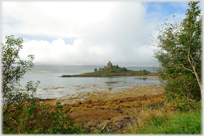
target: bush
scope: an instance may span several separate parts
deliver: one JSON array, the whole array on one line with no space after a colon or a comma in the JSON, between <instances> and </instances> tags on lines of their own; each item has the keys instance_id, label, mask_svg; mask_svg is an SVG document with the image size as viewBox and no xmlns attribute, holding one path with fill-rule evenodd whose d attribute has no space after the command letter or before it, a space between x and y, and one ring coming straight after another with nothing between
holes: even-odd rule
<instances>
[{"instance_id":1,"label":"bush","mask_svg":"<svg viewBox=\"0 0 204 136\"><path fill-rule=\"evenodd\" d=\"M143 72L144 75L146 75L150 74L150 72L144 69Z\"/></svg>"},{"instance_id":2,"label":"bush","mask_svg":"<svg viewBox=\"0 0 204 136\"><path fill-rule=\"evenodd\" d=\"M3 109L3 133L6 134L71 134L75 133L76 134L87 133L86 129L85 131L83 127L84 126L74 126L74 124L68 113L68 111L63 111L63 106L58 104L55 109L54 111L51 111L49 106L42 104L41 104L35 99L34 99L24 103L23 105L13 104L13 105Z\"/></svg>"},{"instance_id":3,"label":"bush","mask_svg":"<svg viewBox=\"0 0 204 136\"><path fill-rule=\"evenodd\" d=\"M191 100L183 98L182 98L178 96L177 96L174 101L167 104L167 106L166 104L164 108L167 110L178 110L182 112L185 112L196 109L201 109L201 101L198 102L194 100L190 99Z\"/></svg>"},{"instance_id":4,"label":"bush","mask_svg":"<svg viewBox=\"0 0 204 136\"><path fill-rule=\"evenodd\" d=\"M117 71L115 70L111 70L111 73L117 73Z\"/></svg>"},{"instance_id":5,"label":"bush","mask_svg":"<svg viewBox=\"0 0 204 136\"><path fill-rule=\"evenodd\" d=\"M127 68L123 67L122 70L123 71L125 71L126 73L127 69Z\"/></svg>"}]
</instances>

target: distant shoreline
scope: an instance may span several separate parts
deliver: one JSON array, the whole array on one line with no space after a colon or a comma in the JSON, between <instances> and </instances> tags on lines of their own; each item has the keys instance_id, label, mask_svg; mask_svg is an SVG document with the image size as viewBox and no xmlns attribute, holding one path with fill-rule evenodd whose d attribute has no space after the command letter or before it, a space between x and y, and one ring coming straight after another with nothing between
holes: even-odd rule
<instances>
[{"instance_id":1,"label":"distant shoreline","mask_svg":"<svg viewBox=\"0 0 204 136\"><path fill-rule=\"evenodd\" d=\"M60 77L127 77L140 76L159 76L155 74L151 74L149 75L63 75Z\"/></svg>"}]
</instances>

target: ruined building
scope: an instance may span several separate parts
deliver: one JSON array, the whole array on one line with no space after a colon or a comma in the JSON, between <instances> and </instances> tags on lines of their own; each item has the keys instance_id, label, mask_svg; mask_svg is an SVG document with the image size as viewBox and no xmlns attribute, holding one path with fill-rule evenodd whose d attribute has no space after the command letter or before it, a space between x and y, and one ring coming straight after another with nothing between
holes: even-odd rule
<instances>
[{"instance_id":1,"label":"ruined building","mask_svg":"<svg viewBox=\"0 0 204 136\"><path fill-rule=\"evenodd\" d=\"M103 67L105 68L99 68L99 72L100 71L108 69L111 69L118 68L118 65L112 65L112 63L110 61L106 64L108 65Z\"/></svg>"},{"instance_id":2,"label":"ruined building","mask_svg":"<svg viewBox=\"0 0 204 136\"><path fill-rule=\"evenodd\" d=\"M112 67L112 63L109 61L107 65L107 67Z\"/></svg>"}]
</instances>

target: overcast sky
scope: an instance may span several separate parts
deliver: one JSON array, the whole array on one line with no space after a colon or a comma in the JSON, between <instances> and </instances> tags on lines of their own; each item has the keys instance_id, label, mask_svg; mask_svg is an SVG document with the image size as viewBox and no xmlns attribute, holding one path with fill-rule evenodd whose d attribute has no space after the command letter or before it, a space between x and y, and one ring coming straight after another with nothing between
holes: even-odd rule
<instances>
[{"instance_id":1,"label":"overcast sky","mask_svg":"<svg viewBox=\"0 0 204 136\"><path fill-rule=\"evenodd\" d=\"M161 2L113 1L100 1L96 2L90 1L76 1L78 2L70 1L67 2L63 1L26 2L4 1L2 3L2 41L5 42L5 35L13 35L16 37L22 37L24 41L23 45L24 47L20 54L22 59L26 59L29 53L35 55L34 63L37 65L41 64L56 65L106 65L109 60L115 65L124 66L148 66L159 65L153 58L154 52L157 48L149 45L150 39L151 41L150 33L156 34L156 24L159 24L166 20L173 21L173 15L176 15L176 20L182 20L185 16L185 12L188 6L186 2Z\"/></svg>"}]
</instances>

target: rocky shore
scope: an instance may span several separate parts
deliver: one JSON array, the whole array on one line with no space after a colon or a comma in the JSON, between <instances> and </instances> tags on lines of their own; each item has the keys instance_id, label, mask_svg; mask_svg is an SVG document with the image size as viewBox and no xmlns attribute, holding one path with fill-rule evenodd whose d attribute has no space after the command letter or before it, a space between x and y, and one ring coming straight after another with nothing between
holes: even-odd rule
<instances>
[{"instance_id":1,"label":"rocky shore","mask_svg":"<svg viewBox=\"0 0 204 136\"><path fill-rule=\"evenodd\" d=\"M141 112L144 108L152 109L153 110L163 106L165 101L165 93L161 93L163 94L151 95L146 95L135 97L128 97L119 99L107 100L97 100L79 101L78 103L72 104L64 104L63 109L64 111L68 111L67 115L68 114L71 116L75 123L79 124L83 120L87 127L91 133L102 132L113 133L119 131L121 131L130 125L133 125L135 120L137 117L137 115L131 113L137 113ZM45 103L48 102L47 104L51 102L56 102L55 105L50 105L50 110L55 110L57 104L61 104L60 101L57 101L53 99L40 99L38 100Z\"/></svg>"},{"instance_id":2,"label":"rocky shore","mask_svg":"<svg viewBox=\"0 0 204 136\"><path fill-rule=\"evenodd\" d=\"M49 108L51 111L56 109L57 104L63 105L63 110L68 112L65 114L69 114L73 120L76 124L80 124L82 121L89 130L91 134L92 133L100 132L104 133L116 133L119 131L121 131L134 123L134 122L138 117L139 113L145 108L153 110L163 106L166 98L165 94L160 86L156 85L150 85L146 86L137 86L133 88L129 88L117 93L107 92L93 92L84 94L85 99L83 101L77 99L83 95L76 97L64 99L38 99L39 102L44 103L50 105ZM76 100L74 104L69 104L69 102Z\"/></svg>"}]
</instances>

